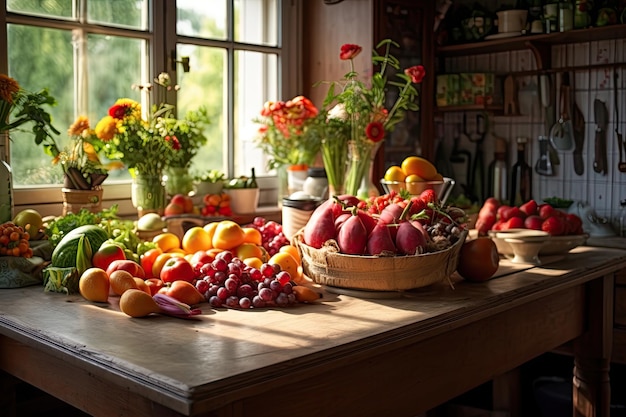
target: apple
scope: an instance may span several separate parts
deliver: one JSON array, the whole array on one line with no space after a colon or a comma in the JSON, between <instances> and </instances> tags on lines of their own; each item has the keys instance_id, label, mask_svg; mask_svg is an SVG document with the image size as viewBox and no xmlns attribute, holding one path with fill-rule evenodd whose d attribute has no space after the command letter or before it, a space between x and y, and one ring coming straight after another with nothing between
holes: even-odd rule
<instances>
[{"instance_id":1,"label":"apple","mask_svg":"<svg viewBox=\"0 0 626 417\"><path fill-rule=\"evenodd\" d=\"M214 259L214 257L206 251L200 250L194 253L189 260L189 262L195 269L199 270L202 266L202 265L211 263Z\"/></svg>"},{"instance_id":2,"label":"apple","mask_svg":"<svg viewBox=\"0 0 626 417\"><path fill-rule=\"evenodd\" d=\"M145 278L145 273L141 265L134 261L130 260L115 260L108 265L106 271L109 276L113 271L118 270L124 270L129 272L134 277Z\"/></svg>"},{"instance_id":3,"label":"apple","mask_svg":"<svg viewBox=\"0 0 626 417\"><path fill-rule=\"evenodd\" d=\"M109 243L105 242L93 255L92 260L92 265L106 271L112 262L118 260L126 260L126 256L124 250L119 246L113 243Z\"/></svg>"},{"instance_id":4,"label":"apple","mask_svg":"<svg viewBox=\"0 0 626 417\"><path fill-rule=\"evenodd\" d=\"M182 257L172 257L166 261L161 269L159 278L166 284L181 280L186 281L191 283L195 278L196 275L192 266L187 260Z\"/></svg>"},{"instance_id":5,"label":"apple","mask_svg":"<svg viewBox=\"0 0 626 417\"><path fill-rule=\"evenodd\" d=\"M193 211L193 200L188 196L181 194L176 194L170 199L170 204L175 204L181 207L183 213L192 213Z\"/></svg>"},{"instance_id":6,"label":"apple","mask_svg":"<svg viewBox=\"0 0 626 417\"><path fill-rule=\"evenodd\" d=\"M170 216L182 214L184 213L184 207L180 205L175 203L169 202L171 203L167 204L164 210L164 215L166 216Z\"/></svg>"}]
</instances>

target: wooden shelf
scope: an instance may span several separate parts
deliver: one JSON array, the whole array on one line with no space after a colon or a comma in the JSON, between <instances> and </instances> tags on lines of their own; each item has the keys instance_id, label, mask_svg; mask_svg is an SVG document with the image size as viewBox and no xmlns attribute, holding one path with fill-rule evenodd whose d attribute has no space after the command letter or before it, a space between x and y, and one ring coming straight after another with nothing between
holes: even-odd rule
<instances>
[{"instance_id":1,"label":"wooden shelf","mask_svg":"<svg viewBox=\"0 0 626 417\"><path fill-rule=\"evenodd\" d=\"M478 105L474 104L472 105L461 105L441 106L436 108L436 112L450 112L473 111L496 112L503 112L503 105Z\"/></svg>"},{"instance_id":2,"label":"wooden shelf","mask_svg":"<svg viewBox=\"0 0 626 417\"><path fill-rule=\"evenodd\" d=\"M554 45L586 42L617 39L626 37L626 24L620 24L594 28L573 30L569 31L547 34L525 35L517 37L477 42L436 47L436 55L443 58L448 57L462 56L493 53L538 48L543 48Z\"/></svg>"}]
</instances>

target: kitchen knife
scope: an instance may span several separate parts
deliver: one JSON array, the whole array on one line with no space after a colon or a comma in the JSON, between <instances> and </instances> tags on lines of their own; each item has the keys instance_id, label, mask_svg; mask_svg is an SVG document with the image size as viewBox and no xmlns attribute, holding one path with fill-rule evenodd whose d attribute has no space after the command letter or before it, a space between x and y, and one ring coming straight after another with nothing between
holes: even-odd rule
<instances>
[{"instance_id":1,"label":"kitchen knife","mask_svg":"<svg viewBox=\"0 0 626 417\"><path fill-rule=\"evenodd\" d=\"M608 111L605 103L598 99L594 99L594 115L596 123L595 144L595 154L593 166L595 172L606 175L607 171L606 136L606 130L608 123Z\"/></svg>"},{"instance_id":2,"label":"kitchen knife","mask_svg":"<svg viewBox=\"0 0 626 417\"><path fill-rule=\"evenodd\" d=\"M573 123L572 123L575 146L573 154L574 170L577 175L583 175L584 171L583 153L585 134L585 123L584 116L577 103L574 103L573 118Z\"/></svg>"}]
</instances>

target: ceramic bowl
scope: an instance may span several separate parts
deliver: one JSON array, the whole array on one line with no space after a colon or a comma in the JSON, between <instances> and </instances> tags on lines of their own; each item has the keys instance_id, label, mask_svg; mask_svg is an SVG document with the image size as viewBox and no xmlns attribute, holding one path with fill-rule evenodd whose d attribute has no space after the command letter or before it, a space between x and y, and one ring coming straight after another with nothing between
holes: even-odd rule
<instances>
[{"instance_id":1,"label":"ceramic bowl","mask_svg":"<svg viewBox=\"0 0 626 417\"><path fill-rule=\"evenodd\" d=\"M549 241L550 235L546 232L534 230L522 230L511 233L496 234L496 237L500 239L504 239L504 242L508 244L513 252L513 256L510 262L525 264L540 265L541 263L539 256L540 249Z\"/></svg>"},{"instance_id":2,"label":"ceramic bowl","mask_svg":"<svg viewBox=\"0 0 626 417\"><path fill-rule=\"evenodd\" d=\"M548 255L553 255L564 254L568 252L572 249L585 243L588 236L587 234L580 234L582 235L551 236L549 239L540 249L539 255L543 256ZM511 229L506 231L489 231L488 233L496 245L499 253L506 256L514 256L513 247L504 239L516 236L513 235L516 233L532 232L532 230L526 229Z\"/></svg>"},{"instance_id":3,"label":"ceramic bowl","mask_svg":"<svg viewBox=\"0 0 626 417\"><path fill-rule=\"evenodd\" d=\"M443 180L410 182L394 181L388 181L384 179L381 179L381 184L385 192L388 193L392 190L399 192L404 189L408 191L411 195L419 195L424 191L428 189L434 190L437 198L443 203L445 202L455 184L453 179L445 177Z\"/></svg>"}]
</instances>

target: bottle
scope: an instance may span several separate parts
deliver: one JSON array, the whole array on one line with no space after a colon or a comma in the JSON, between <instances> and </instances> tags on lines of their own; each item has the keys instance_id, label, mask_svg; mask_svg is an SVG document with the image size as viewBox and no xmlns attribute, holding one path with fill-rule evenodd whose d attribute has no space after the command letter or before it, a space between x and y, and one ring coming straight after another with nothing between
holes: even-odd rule
<instances>
[{"instance_id":1,"label":"bottle","mask_svg":"<svg viewBox=\"0 0 626 417\"><path fill-rule=\"evenodd\" d=\"M0 134L0 224L8 221L12 221L13 217L13 200L12 173L10 165L6 162L7 158L5 144L8 144L8 134L5 132Z\"/></svg>"},{"instance_id":2,"label":"bottle","mask_svg":"<svg viewBox=\"0 0 626 417\"><path fill-rule=\"evenodd\" d=\"M626 237L626 199L622 199L620 202L619 223L619 236L622 237Z\"/></svg>"},{"instance_id":3,"label":"bottle","mask_svg":"<svg viewBox=\"0 0 626 417\"><path fill-rule=\"evenodd\" d=\"M251 176L248 181L246 188L258 188L258 184L257 184L255 172L255 167L251 168Z\"/></svg>"},{"instance_id":4,"label":"bottle","mask_svg":"<svg viewBox=\"0 0 626 417\"><path fill-rule=\"evenodd\" d=\"M489 193L500 202L505 201L508 197L507 188L508 190L508 170L506 158L507 156L507 144L505 139L497 137L495 141L495 149L494 158L489 167Z\"/></svg>"},{"instance_id":5,"label":"bottle","mask_svg":"<svg viewBox=\"0 0 626 417\"><path fill-rule=\"evenodd\" d=\"M526 137L519 137L516 139L517 145L517 162L513 165L511 175L511 187L509 195L509 205L514 206L518 206L532 199L532 169L526 161L525 154L526 143L529 141Z\"/></svg>"},{"instance_id":6,"label":"bottle","mask_svg":"<svg viewBox=\"0 0 626 417\"><path fill-rule=\"evenodd\" d=\"M557 32L558 28L558 18L559 4L558 0L548 0L544 6L543 11L543 16L545 23L544 29L546 33L550 33Z\"/></svg>"}]
</instances>

